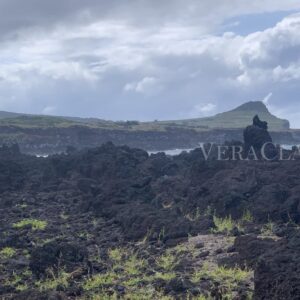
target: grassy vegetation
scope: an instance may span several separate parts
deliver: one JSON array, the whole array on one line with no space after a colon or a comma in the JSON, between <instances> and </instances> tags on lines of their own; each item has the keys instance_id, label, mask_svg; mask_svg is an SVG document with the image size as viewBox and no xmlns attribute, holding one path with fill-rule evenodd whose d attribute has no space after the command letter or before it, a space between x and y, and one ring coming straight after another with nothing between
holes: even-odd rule
<instances>
[{"instance_id":1,"label":"grassy vegetation","mask_svg":"<svg viewBox=\"0 0 300 300\"><path fill-rule=\"evenodd\" d=\"M249 102L231 111L221 113L211 117L181 120L160 122L159 123L172 125L175 126L182 126L196 128L200 128L213 129L217 128L226 129L244 128L252 123L252 119L257 113L261 119L268 122L270 130L278 131L287 129L289 125L287 121L278 118L270 113L264 105L260 102L253 103Z\"/></svg>"},{"instance_id":2,"label":"grassy vegetation","mask_svg":"<svg viewBox=\"0 0 300 300\"><path fill-rule=\"evenodd\" d=\"M114 248L116 249L112 249L108 251L109 258L114 261L116 262L120 262L122 259L123 255L126 255L127 251L125 249L119 248Z\"/></svg>"},{"instance_id":3,"label":"grassy vegetation","mask_svg":"<svg viewBox=\"0 0 300 300\"><path fill-rule=\"evenodd\" d=\"M180 120L162 121L145 122L131 121L123 121L115 122L98 119L94 119L70 118L53 116L37 115L32 115L10 114L0 115L0 126L14 126L24 128L45 128L50 127L61 128L65 128L73 126L83 126L93 128L125 130L132 131L165 131L170 127L174 128L193 129L199 131L206 131L217 128L222 129L230 129L243 128L251 124L254 116L258 114L261 119L268 122L270 130L279 131L288 129L289 125L287 121L278 118L270 113L264 105L260 102L253 102L251 103L247 103L231 111L221 113L211 117Z\"/></svg>"},{"instance_id":4,"label":"grassy vegetation","mask_svg":"<svg viewBox=\"0 0 300 300\"><path fill-rule=\"evenodd\" d=\"M231 216L228 216L224 218L218 217L215 215L213 215L213 219L215 227L212 230L213 233L221 233L230 234L230 233L234 228L238 228L241 232L243 229L243 224L246 222L253 222L253 217L250 211L246 210L243 215L241 219L237 220L233 220Z\"/></svg>"},{"instance_id":5,"label":"grassy vegetation","mask_svg":"<svg viewBox=\"0 0 300 300\"><path fill-rule=\"evenodd\" d=\"M215 227L212 231L215 233L224 233L228 234L232 231L236 224L232 219L231 216L223 218L220 218L215 215L214 214L213 219Z\"/></svg>"},{"instance_id":6,"label":"grassy vegetation","mask_svg":"<svg viewBox=\"0 0 300 300\"><path fill-rule=\"evenodd\" d=\"M189 213L184 216L189 220L192 221L192 222L197 221L201 218L201 214L200 209L198 206L196 210L194 213Z\"/></svg>"},{"instance_id":7,"label":"grassy vegetation","mask_svg":"<svg viewBox=\"0 0 300 300\"><path fill-rule=\"evenodd\" d=\"M154 276L153 275L153 279L161 279L165 281L169 281L175 278L176 277L176 273L174 272L168 272L164 273L160 272L156 272Z\"/></svg>"},{"instance_id":8,"label":"grassy vegetation","mask_svg":"<svg viewBox=\"0 0 300 300\"><path fill-rule=\"evenodd\" d=\"M7 285L13 287L19 292L30 289L35 289L42 292L77 288L82 291L83 299L174 299L164 295L171 280L176 279L175 284L182 279L193 282L198 286L199 281L206 278L210 282L218 282L228 295L232 294L239 284L245 281L250 271L237 268L229 269L212 265L210 261L212 256L208 258L210 265L199 268L194 266L203 262L197 257L202 249L197 249L192 241L191 241L166 250L159 242L157 251L149 250L148 245L140 247L136 244L127 248L119 247L108 250L106 255L94 248L89 249L89 261L101 268L101 273L95 274L82 273L77 277L63 269L58 272L47 270L46 275L36 282L32 281L33 275L29 280L28 273L25 277L18 269L18 274L8 277ZM12 225L18 229L28 226L34 230L42 230L46 228L47 222L35 219L25 219ZM229 217L223 219L215 216L216 232L223 232L228 233L237 223ZM38 234L39 242L36 241L31 230L24 233L33 239L34 244L39 245L51 240L46 231L41 233L43 238ZM18 254L24 256L23 250L19 249L17 251L12 248L3 248L0 252L0 256L11 257ZM190 295L186 292L182 292L181 296L191 300L214 299L207 296L200 295L198 296ZM245 212L242 218L244 222L252 219L250 212ZM201 218L201 213L197 209L192 218ZM188 263L186 267L182 265L185 259ZM124 288L124 294L119 291L119 287ZM164 229L160 235L164 237ZM64 215L59 216L64 220ZM95 260L90 259L95 256ZM232 299L228 297L223 299Z\"/></svg>"},{"instance_id":9,"label":"grassy vegetation","mask_svg":"<svg viewBox=\"0 0 300 300\"><path fill-rule=\"evenodd\" d=\"M29 287L27 283L27 281L31 279L32 277L32 272L27 268L26 268L22 271L18 273L14 272L13 272L11 276L5 280L4 285L7 286L11 286L13 287L19 292L27 290Z\"/></svg>"},{"instance_id":10,"label":"grassy vegetation","mask_svg":"<svg viewBox=\"0 0 300 300\"><path fill-rule=\"evenodd\" d=\"M124 262L123 267L125 272L129 275L139 275L140 273L147 265L146 261L142 259L139 259L136 254L133 254L128 257L128 259Z\"/></svg>"},{"instance_id":11,"label":"grassy vegetation","mask_svg":"<svg viewBox=\"0 0 300 300\"><path fill-rule=\"evenodd\" d=\"M154 287L149 286L142 289L143 290L130 291L120 298L115 292L111 295L110 295L104 292L100 292L97 294L93 295L89 298L87 299L96 300L116 300L120 299L125 300L172 300L175 298L163 295L163 293L155 291ZM81 300L86 300L86 298L81 298ZM191 298L190 300L195 299L197 298Z\"/></svg>"},{"instance_id":12,"label":"grassy vegetation","mask_svg":"<svg viewBox=\"0 0 300 300\"><path fill-rule=\"evenodd\" d=\"M47 226L47 222L45 221L34 219L25 219L13 224L13 228L20 229L21 229L27 226L31 226L31 227L33 231L40 230L44 230Z\"/></svg>"},{"instance_id":13,"label":"grassy vegetation","mask_svg":"<svg viewBox=\"0 0 300 300\"><path fill-rule=\"evenodd\" d=\"M42 292L68 289L74 284L77 288L82 289L82 298L77 299L126 299L130 300L134 299L141 300L164 299L166 300L175 298L164 295L164 288L170 281L177 278L179 280L183 276L197 285L200 281L205 280L218 283L222 290L227 295L225 299L233 299L231 296L237 288L237 286L243 282L251 275L251 271L237 268L232 269L218 266L210 262L200 267L192 267L184 271L176 268L182 258L186 258L195 259L192 252L197 250L192 243L185 243L172 248L168 249L155 258L147 255L145 256L133 249L120 247L108 250L108 258L100 261L104 272L92 275L86 275L77 280L73 275L77 272L68 273L62 268L57 271L50 269L45 273L48 275L35 282L32 282L32 275L29 269L15 273L6 279L5 286L9 286L13 287L19 292L31 289L36 289ZM187 292L180 295L185 299L192 300L212 300L212 297L201 295L195 296ZM15 250L11 248L3 248L0 252L8 258L15 254ZM124 288L124 293L116 292L116 287Z\"/></svg>"},{"instance_id":14,"label":"grassy vegetation","mask_svg":"<svg viewBox=\"0 0 300 300\"><path fill-rule=\"evenodd\" d=\"M111 272L103 274L98 274L88 279L83 286L83 289L87 291L98 289L106 286L107 285L111 285L115 283L118 279L119 278L117 273Z\"/></svg>"},{"instance_id":15,"label":"grassy vegetation","mask_svg":"<svg viewBox=\"0 0 300 300\"><path fill-rule=\"evenodd\" d=\"M164 255L160 256L156 261L157 266L158 266L163 269L167 271L169 271L173 270L177 263L177 259L175 255L171 253L169 252L171 251L167 251Z\"/></svg>"},{"instance_id":16,"label":"grassy vegetation","mask_svg":"<svg viewBox=\"0 0 300 300\"><path fill-rule=\"evenodd\" d=\"M249 210L246 210L243 215L241 221L244 222L253 222L254 220L253 216Z\"/></svg>"},{"instance_id":17,"label":"grassy vegetation","mask_svg":"<svg viewBox=\"0 0 300 300\"><path fill-rule=\"evenodd\" d=\"M7 259L11 258L16 254L16 250L14 248L8 247L3 248L0 252L0 259Z\"/></svg>"},{"instance_id":18,"label":"grassy vegetation","mask_svg":"<svg viewBox=\"0 0 300 300\"><path fill-rule=\"evenodd\" d=\"M270 237L274 235L274 229L275 223L274 223L270 220L269 219L268 223L264 224L261 230L261 235L264 237Z\"/></svg>"},{"instance_id":19,"label":"grassy vegetation","mask_svg":"<svg viewBox=\"0 0 300 300\"><path fill-rule=\"evenodd\" d=\"M119 248L108 250L108 256L111 262L108 266L106 272L89 277L83 284L83 290L89 293L92 298L100 293L107 296L111 286L119 285L126 287L126 294L123 299L168 299L161 294L152 287L153 282L158 279L169 281L175 278L178 275L173 270L176 265L176 257L168 251L162 255L156 260L154 265L150 266L147 260L139 257L138 254L129 249ZM110 300L115 298L106 298Z\"/></svg>"},{"instance_id":20,"label":"grassy vegetation","mask_svg":"<svg viewBox=\"0 0 300 300\"><path fill-rule=\"evenodd\" d=\"M69 281L72 277L72 275L62 270L61 270L57 276L55 273L56 272L50 270L49 273L50 273L50 277L47 279L43 281L38 281L37 280L36 285L40 291L55 290L58 286L63 287L68 287L69 283Z\"/></svg>"},{"instance_id":21,"label":"grassy vegetation","mask_svg":"<svg viewBox=\"0 0 300 300\"><path fill-rule=\"evenodd\" d=\"M224 298L229 300L234 298L234 293L240 284L248 279L252 276L253 271L252 270L237 268L239 267L231 268L227 268L223 266L219 266L215 264L204 263L204 265L193 274L192 281L197 284L200 281L209 279L217 283L224 288ZM250 295L249 298L250 300Z\"/></svg>"}]
</instances>

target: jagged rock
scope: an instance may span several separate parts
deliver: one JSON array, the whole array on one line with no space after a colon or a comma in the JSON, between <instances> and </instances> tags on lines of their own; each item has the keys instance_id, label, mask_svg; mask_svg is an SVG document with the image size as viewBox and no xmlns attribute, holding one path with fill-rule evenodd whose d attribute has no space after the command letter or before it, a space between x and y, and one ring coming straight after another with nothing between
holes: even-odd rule
<instances>
[{"instance_id":1,"label":"jagged rock","mask_svg":"<svg viewBox=\"0 0 300 300\"><path fill-rule=\"evenodd\" d=\"M248 157L250 152L253 156L253 150L256 152L256 157L261 158L273 160L277 158L278 152L272 140L271 136L268 131L268 123L260 120L257 114L253 119L253 125L249 126L245 129L243 134L244 136L244 143L245 147L244 152L245 150L246 157ZM254 157L249 157L252 158Z\"/></svg>"},{"instance_id":2,"label":"jagged rock","mask_svg":"<svg viewBox=\"0 0 300 300\"><path fill-rule=\"evenodd\" d=\"M258 116L257 114L253 119L253 125L259 128L263 129L268 130L268 123L264 121L261 121Z\"/></svg>"},{"instance_id":3,"label":"jagged rock","mask_svg":"<svg viewBox=\"0 0 300 300\"><path fill-rule=\"evenodd\" d=\"M161 250L186 240L189 235L210 233L214 224L212 214L222 217L230 216L235 220L240 220L245 212L249 211L257 225L271 221L279 223L293 221L300 224L300 161L287 162L279 161L270 163L263 161L252 162L205 160L199 150L172 157L161 154L149 156L145 151L115 146L110 143L98 148L44 158L39 158L16 153L8 157L0 155L0 165L4 175L0 177L0 248L13 247L17 249L17 256L6 262L13 271L14 261L25 255L24 249L30 256L30 267L34 274L31 278L47 277L46 268L56 269L59 261L66 272L77 272L78 266L88 274L106 273L107 267L102 261L106 261L105 250L112 249L137 241L159 247L156 251L161 255ZM258 298L266 288L264 280L271 286L269 299L276 299L275 279L282 279L284 275L292 282L298 283L298 277L289 277L284 270L285 262L280 263L280 277L276 277L277 268L271 253L267 255L266 251L273 251L274 257L279 257L276 241L260 241L257 237L237 236L236 244L231 250L240 253L242 262L248 261L255 268L259 257L266 253L256 271ZM298 250L292 249L298 242L298 237L291 242L289 230L275 230L284 239L278 245L283 253L291 254L293 264L286 264L287 273L294 266L298 273ZM47 229L34 231L31 227L15 228L13 224L27 218L32 218L47 221ZM295 295L297 285L289 285L284 279L278 288L285 287ZM73 280L67 289L67 294L75 289L77 280ZM0 289L0 294L11 294L15 291L5 287ZM53 238L57 240L39 247L40 243ZM29 277L30 288L34 287L34 281ZM11 277L6 275L5 281ZM163 288L166 282L161 282ZM85 248L89 254L87 258Z\"/></svg>"},{"instance_id":4,"label":"jagged rock","mask_svg":"<svg viewBox=\"0 0 300 300\"><path fill-rule=\"evenodd\" d=\"M250 147L254 147L255 150L261 150L263 146L267 143L272 143L272 139L267 129L268 128L267 123L268 122L264 122L260 121L258 116L255 116L253 120L253 125L247 127L244 131L244 135L245 151L249 151Z\"/></svg>"}]
</instances>

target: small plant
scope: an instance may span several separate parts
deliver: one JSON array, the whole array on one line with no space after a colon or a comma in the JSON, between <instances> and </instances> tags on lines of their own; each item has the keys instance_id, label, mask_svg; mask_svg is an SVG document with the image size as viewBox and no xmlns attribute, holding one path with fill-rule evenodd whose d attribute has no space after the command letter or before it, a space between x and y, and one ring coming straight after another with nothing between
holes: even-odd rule
<instances>
[{"instance_id":1,"label":"small plant","mask_svg":"<svg viewBox=\"0 0 300 300\"><path fill-rule=\"evenodd\" d=\"M216 228L212 229L213 233L228 233L233 230L233 229L236 225L234 221L232 220L231 216L224 218L220 218L215 215L213 217L214 224Z\"/></svg>"},{"instance_id":2,"label":"small plant","mask_svg":"<svg viewBox=\"0 0 300 300\"><path fill-rule=\"evenodd\" d=\"M188 244L184 243L181 244L179 244L175 247L174 248L173 250L179 255L189 251L193 251L190 248L192 247Z\"/></svg>"},{"instance_id":3,"label":"small plant","mask_svg":"<svg viewBox=\"0 0 300 300\"><path fill-rule=\"evenodd\" d=\"M97 219L95 218L93 218L92 223L95 228L98 224L99 223Z\"/></svg>"},{"instance_id":4,"label":"small plant","mask_svg":"<svg viewBox=\"0 0 300 300\"><path fill-rule=\"evenodd\" d=\"M205 210L204 215L207 216L211 216L213 213L212 209L209 205Z\"/></svg>"},{"instance_id":5,"label":"small plant","mask_svg":"<svg viewBox=\"0 0 300 300\"><path fill-rule=\"evenodd\" d=\"M72 277L71 274L64 272L66 271L61 270L58 275L55 275L54 271L53 270L49 270L50 276L51 274L50 278L44 281L40 281L36 282L36 285L40 291L54 290L59 286L66 287L64 288L68 287L69 283L69 281L71 278Z\"/></svg>"},{"instance_id":6,"label":"small plant","mask_svg":"<svg viewBox=\"0 0 300 300\"><path fill-rule=\"evenodd\" d=\"M146 234L142 240L141 240L140 244L144 244L148 241L149 241L150 238L153 232L151 231L153 230L148 229Z\"/></svg>"},{"instance_id":7,"label":"small plant","mask_svg":"<svg viewBox=\"0 0 300 300\"><path fill-rule=\"evenodd\" d=\"M151 300L155 299L164 300L171 300L175 298L167 296L164 296L162 292L158 292L151 286L149 286L142 289L138 289L130 291L127 292L122 298L122 299L127 300Z\"/></svg>"},{"instance_id":8,"label":"small plant","mask_svg":"<svg viewBox=\"0 0 300 300\"><path fill-rule=\"evenodd\" d=\"M138 259L136 255L131 255L125 262L123 266L126 273L130 275L137 275L141 273L141 269L145 267L146 265L146 264L145 260L139 259Z\"/></svg>"},{"instance_id":9,"label":"small plant","mask_svg":"<svg viewBox=\"0 0 300 300\"><path fill-rule=\"evenodd\" d=\"M83 289L87 291L93 290L95 289L99 289L103 288L103 286L112 284L118 279L118 275L117 274L113 272L109 272L109 273L95 275L88 279L83 286Z\"/></svg>"},{"instance_id":10,"label":"small plant","mask_svg":"<svg viewBox=\"0 0 300 300\"><path fill-rule=\"evenodd\" d=\"M27 226L31 226L31 227L33 231L40 230L44 230L46 227L48 222L35 219L25 219L21 221L13 224L13 228L20 229L21 229Z\"/></svg>"},{"instance_id":11,"label":"small plant","mask_svg":"<svg viewBox=\"0 0 300 300\"><path fill-rule=\"evenodd\" d=\"M169 271L173 270L176 265L176 257L172 254L168 252L165 253L165 254L159 257L156 261L156 265L163 269L167 271Z\"/></svg>"},{"instance_id":12,"label":"small plant","mask_svg":"<svg viewBox=\"0 0 300 300\"><path fill-rule=\"evenodd\" d=\"M109 294L104 292L98 292L97 294L91 295L91 297L87 299L96 300L117 300L118 298L117 294L115 293L112 295ZM86 298L79 298L82 300L86 300Z\"/></svg>"},{"instance_id":13,"label":"small plant","mask_svg":"<svg viewBox=\"0 0 300 300\"><path fill-rule=\"evenodd\" d=\"M249 277L249 271L247 270L243 270L237 267L233 268L226 268L223 266L219 266L221 267L217 267L212 273L212 277L216 279L216 280L225 281L227 280L232 282L239 283L245 280Z\"/></svg>"},{"instance_id":14,"label":"small plant","mask_svg":"<svg viewBox=\"0 0 300 300\"><path fill-rule=\"evenodd\" d=\"M15 249L14 249L10 247L7 247L3 248L0 252L0 258L3 259L8 259L13 257L16 253Z\"/></svg>"},{"instance_id":15,"label":"small plant","mask_svg":"<svg viewBox=\"0 0 300 300\"><path fill-rule=\"evenodd\" d=\"M163 241L163 240L165 236L165 227L163 227L160 231L158 239L158 241Z\"/></svg>"},{"instance_id":16,"label":"small plant","mask_svg":"<svg viewBox=\"0 0 300 300\"><path fill-rule=\"evenodd\" d=\"M15 273L15 271L13 271L12 277L6 280L5 285L11 286L15 286L14 287L18 285L22 282L22 276L19 274Z\"/></svg>"},{"instance_id":17,"label":"small plant","mask_svg":"<svg viewBox=\"0 0 300 300\"><path fill-rule=\"evenodd\" d=\"M223 286L224 286L229 293L232 291L242 283L252 276L252 271L247 269L243 270L243 269L237 267L233 268L227 268L223 266L211 265L205 263L200 270L198 270L193 274L192 281L197 284L201 279L206 279L208 278L216 282L218 282Z\"/></svg>"},{"instance_id":18,"label":"small plant","mask_svg":"<svg viewBox=\"0 0 300 300\"><path fill-rule=\"evenodd\" d=\"M28 207L28 205L26 204L18 204L15 206L23 209L24 209Z\"/></svg>"},{"instance_id":19,"label":"small plant","mask_svg":"<svg viewBox=\"0 0 300 300\"><path fill-rule=\"evenodd\" d=\"M25 284L20 284L18 285L17 285L15 289L16 289L16 291L20 292L28 290L28 286Z\"/></svg>"},{"instance_id":20,"label":"small plant","mask_svg":"<svg viewBox=\"0 0 300 300\"><path fill-rule=\"evenodd\" d=\"M185 216L186 218L192 222L194 222L200 220L201 216L201 212L199 207L197 207L196 211L194 213L190 213Z\"/></svg>"},{"instance_id":21,"label":"small plant","mask_svg":"<svg viewBox=\"0 0 300 300\"><path fill-rule=\"evenodd\" d=\"M79 232L78 235L78 237L86 240L90 239L92 236L90 233L83 231L84 232Z\"/></svg>"},{"instance_id":22,"label":"small plant","mask_svg":"<svg viewBox=\"0 0 300 300\"><path fill-rule=\"evenodd\" d=\"M244 222L253 222L254 219L253 216L249 210L246 210L243 215L241 221Z\"/></svg>"},{"instance_id":23,"label":"small plant","mask_svg":"<svg viewBox=\"0 0 300 300\"><path fill-rule=\"evenodd\" d=\"M155 276L154 274L155 279L161 279L165 281L169 281L175 278L176 277L176 273L174 272L160 273L162 272L156 272Z\"/></svg>"},{"instance_id":24,"label":"small plant","mask_svg":"<svg viewBox=\"0 0 300 300\"><path fill-rule=\"evenodd\" d=\"M210 296L198 295L200 296L194 296L189 294L187 297L187 300L211 300L214 299Z\"/></svg>"},{"instance_id":25,"label":"small plant","mask_svg":"<svg viewBox=\"0 0 300 300\"><path fill-rule=\"evenodd\" d=\"M261 230L261 234L266 237L274 235L274 226L275 224L271 221L269 220L267 224L263 225L262 229Z\"/></svg>"},{"instance_id":26,"label":"small plant","mask_svg":"<svg viewBox=\"0 0 300 300\"><path fill-rule=\"evenodd\" d=\"M112 249L108 251L108 255L110 259L116 262L120 262L121 261L125 251L123 249L119 248L114 248L116 249Z\"/></svg>"},{"instance_id":27,"label":"small plant","mask_svg":"<svg viewBox=\"0 0 300 300\"><path fill-rule=\"evenodd\" d=\"M68 220L69 216L67 214L63 213L61 213L60 216L60 218L64 220Z\"/></svg>"}]
</instances>

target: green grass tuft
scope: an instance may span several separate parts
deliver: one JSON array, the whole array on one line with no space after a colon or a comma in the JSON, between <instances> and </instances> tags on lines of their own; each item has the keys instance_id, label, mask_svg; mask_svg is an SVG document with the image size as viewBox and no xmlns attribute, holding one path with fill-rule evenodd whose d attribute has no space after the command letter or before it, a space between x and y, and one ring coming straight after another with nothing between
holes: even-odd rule
<instances>
[{"instance_id":1,"label":"green grass tuft","mask_svg":"<svg viewBox=\"0 0 300 300\"><path fill-rule=\"evenodd\" d=\"M39 230L43 230L47 227L47 223L48 222L35 219L25 219L23 220L13 224L13 228L20 229L21 229L27 226L31 226L31 227L33 231Z\"/></svg>"},{"instance_id":2,"label":"green grass tuft","mask_svg":"<svg viewBox=\"0 0 300 300\"><path fill-rule=\"evenodd\" d=\"M231 216L223 218L220 218L214 215L213 218L214 224L216 228L215 227L212 231L215 233L228 233L233 230L233 229L236 225L234 221L232 220Z\"/></svg>"},{"instance_id":3,"label":"green grass tuft","mask_svg":"<svg viewBox=\"0 0 300 300\"><path fill-rule=\"evenodd\" d=\"M109 273L102 274L98 274L88 279L83 286L83 289L87 291L93 290L96 289L101 289L105 286L114 284L117 279L118 279L118 275L117 274L113 272L109 272Z\"/></svg>"},{"instance_id":4,"label":"green grass tuft","mask_svg":"<svg viewBox=\"0 0 300 300\"><path fill-rule=\"evenodd\" d=\"M167 252L159 257L156 261L156 265L163 269L167 271L169 271L173 270L177 263L177 259L176 259L175 255L174 255L167 251Z\"/></svg>"},{"instance_id":5,"label":"green grass tuft","mask_svg":"<svg viewBox=\"0 0 300 300\"><path fill-rule=\"evenodd\" d=\"M69 280L71 279L71 275L70 274L65 272L66 271L60 271L58 275L55 275L53 271L50 271L51 275L51 277L44 281L40 281L36 282L36 285L41 292L43 291L54 290L59 286L67 288L69 285Z\"/></svg>"},{"instance_id":6,"label":"green grass tuft","mask_svg":"<svg viewBox=\"0 0 300 300\"><path fill-rule=\"evenodd\" d=\"M0 258L3 259L8 259L13 257L16 253L15 249L14 249L10 247L7 247L3 248L0 252Z\"/></svg>"}]
</instances>

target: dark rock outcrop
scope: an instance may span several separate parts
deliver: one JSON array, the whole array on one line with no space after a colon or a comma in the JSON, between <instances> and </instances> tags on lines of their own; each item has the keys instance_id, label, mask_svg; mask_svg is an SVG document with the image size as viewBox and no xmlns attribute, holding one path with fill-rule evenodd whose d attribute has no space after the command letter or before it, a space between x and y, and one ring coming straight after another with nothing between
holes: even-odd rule
<instances>
[{"instance_id":1,"label":"dark rock outcrop","mask_svg":"<svg viewBox=\"0 0 300 300\"><path fill-rule=\"evenodd\" d=\"M253 119L253 125L249 126L245 129L243 134L244 136L244 141L245 151L246 155L254 151L255 151L257 157L259 158L264 157L262 158L272 159L276 158L277 154L278 154L275 146L274 146L272 138L268 131L268 125L266 121L261 121L257 115Z\"/></svg>"},{"instance_id":2,"label":"dark rock outcrop","mask_svg":"<svg viewBox=\"0 0 300 300\"><path fill-rule=\"evenodd\" d=\"M255 116L253 120L253 125L247 127L244 131L244 139L245 147L246 151L249 151L252 146L255 150L261 150L263 146L267 143L272 143L272 139L267 129L268 127L266 122L264 122L260 121L258 116Z\"/></svg>"}]
</instances>

